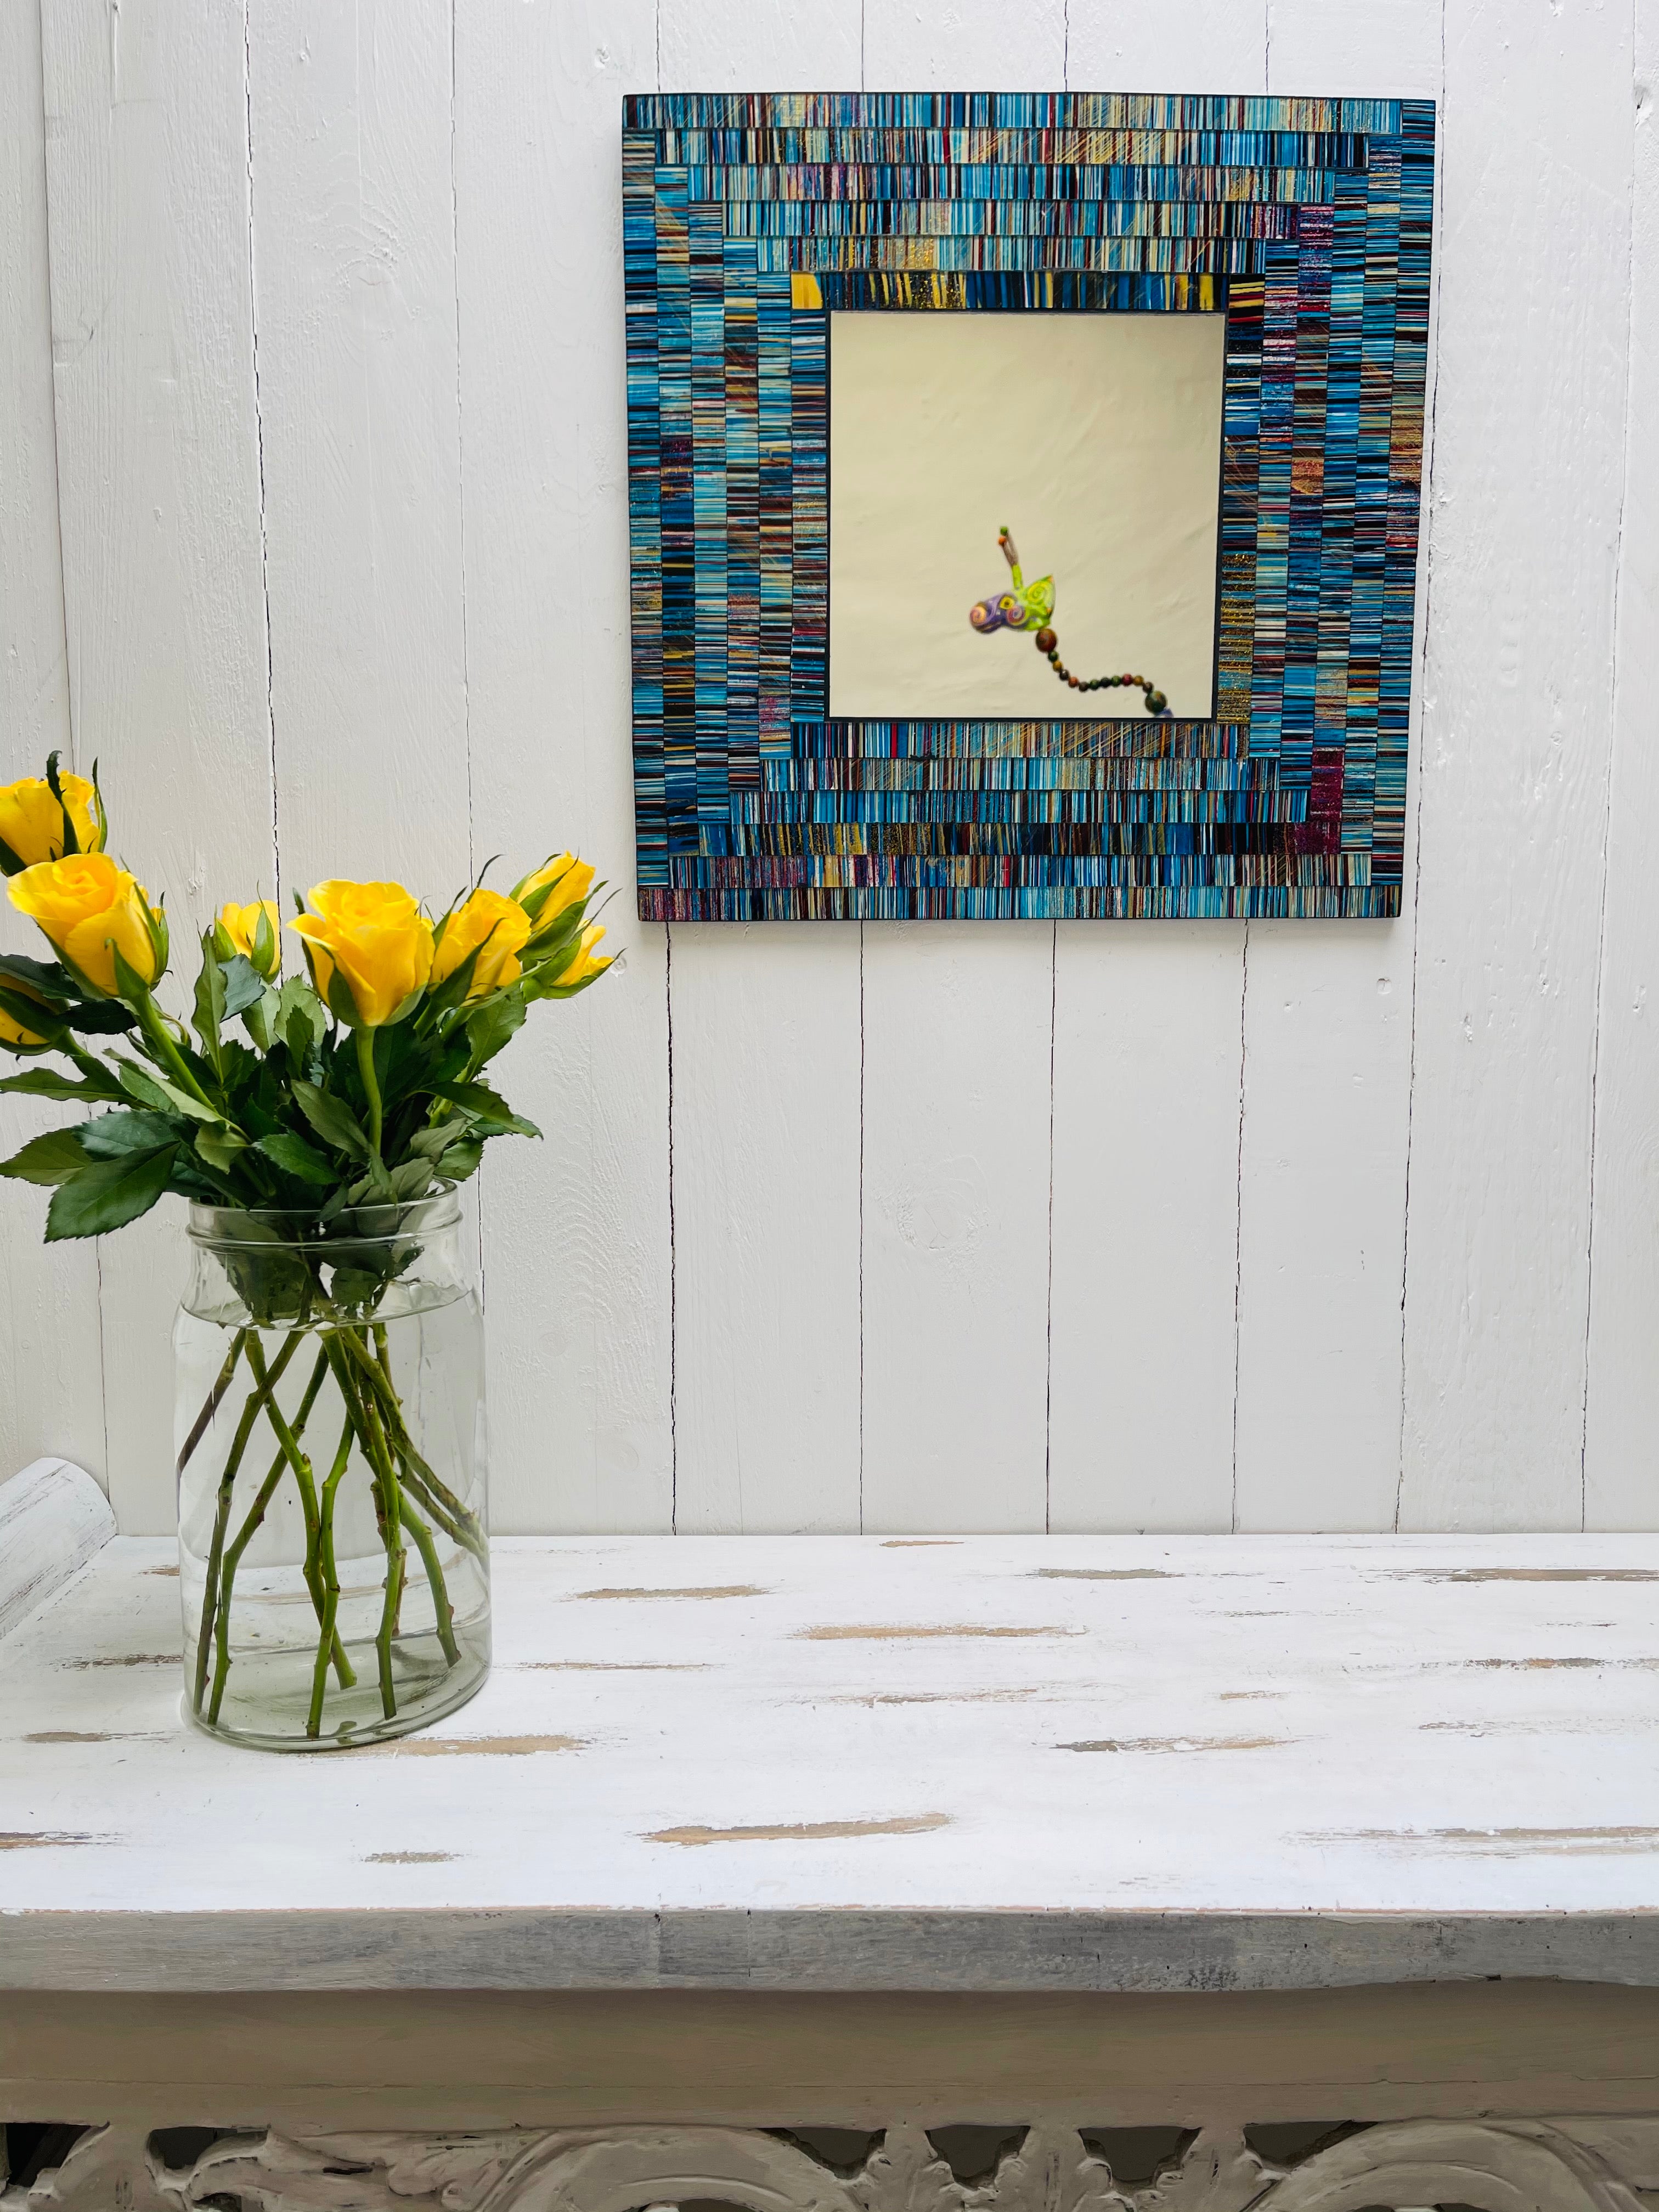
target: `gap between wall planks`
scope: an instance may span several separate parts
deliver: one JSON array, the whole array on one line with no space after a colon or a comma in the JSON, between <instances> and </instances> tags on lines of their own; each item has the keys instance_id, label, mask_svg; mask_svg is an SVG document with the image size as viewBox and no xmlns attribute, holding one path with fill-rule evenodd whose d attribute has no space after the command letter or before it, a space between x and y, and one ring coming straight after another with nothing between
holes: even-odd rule
<instances>
[{"instance_id":1,"label":"gap between wall planks","mask_svg":"<svg viewBox=\"0 0 1659 2212\"><path fill-rule=\"evenodd\" d=\"M1639 283L1636 406L1653 380L1654 142L1638 127L1644 225L1630 260L1632 56L1620 21L1527 19L1500 69L1491 11L1442 0L1041 6L1015 27L987 0L927 13L902 0L835 0L805 20L738 0L523 6L496 20L423 0L413 12L297 4L199 24L181 0L113 17L81 0L44 0L58 477L76 747L121 782L125 838L185 908L283 865L285 886L337 866L396 866L438 890L541 820L605 860L629 969L519 1046L514 1081L550 1139L492 1160L482 1193L499 1523L507 1528L1326 1527L1578 1525L1657 1520L1646 1371L1659 1327L1645 1038L1644 702L1654 689L1653 544L1625 439L1628 270ZM1168 931L1124 927L674 930L672 946L631 918L617 109L623 89L662 85L1187 85L1206 88L1429 92L1442 99L1440 508L1419 573L1432 629L1413 752L1425 893L1398 925ZM179 1239L159 1223L102 1249L110 1455L83 1382L70 1414L17 1406L15 1457L58 1448L106 1470L125 1526L166 1527L166 1330ZM83 1251L33 1254L40 1208L13 1188L0 1218L10 1279L68 1302L69 1373L85 1376L94 1262ZM39 211L0 276L25 301L22 350L0 356L40 481L46 349ZM62 659L50 520L26 501L28 595L6 602L6 672ZM1620 583L1618 770L1607 842L1614 574ZM29 765L40 738L9 713L3 773ZM1600 1061L1595 1029L1603 858L1609 858Z\"/></svg>"}]
</instances>

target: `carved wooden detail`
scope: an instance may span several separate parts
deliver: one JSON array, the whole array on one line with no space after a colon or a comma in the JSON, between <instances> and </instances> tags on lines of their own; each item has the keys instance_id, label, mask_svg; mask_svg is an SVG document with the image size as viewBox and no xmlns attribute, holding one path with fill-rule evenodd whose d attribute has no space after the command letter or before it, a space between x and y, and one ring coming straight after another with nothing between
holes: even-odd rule
<instances>
[{"instance_id":1,"label":"carved wooden detail","mask_svg":"<svg viewBox=\"0 0 1659 2212\"><path fill-rule=\"evenodd\" d=\"M835 2167L785 2132L677 2126L462 2134L379 2131L289 2136L270 2130L223 2135L187 2167L168 2167L143 2128L124 2124L90 2129L30 2185L0 2188L0 2212L211 2212L238 2203L245 2212L666 2212L666 2208L719 2203L745 2212L1416 2212L1450 2205L1483 2212L1641 2212L1659 2175L1659 2119L1620 2122L1427 2120L1360 2127L1286 2169L1259 2157L1236 2128L1201 2129L1148 2183L1119 2183L1108 2160L1069 2127L1034 2125L981 2182L961 2181L921 2129L904 2124L886 2130L854 2170Z\"/></svg>"}]
</instances>

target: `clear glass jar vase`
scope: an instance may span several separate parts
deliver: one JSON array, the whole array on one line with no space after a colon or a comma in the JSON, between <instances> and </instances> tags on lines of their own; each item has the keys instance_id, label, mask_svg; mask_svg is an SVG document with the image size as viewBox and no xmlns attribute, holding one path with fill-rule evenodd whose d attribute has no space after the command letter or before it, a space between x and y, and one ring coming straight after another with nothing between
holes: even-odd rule
<instances>
[{"instance_id":1,"label":"clear glass jar vase","mask_svg":"<svg viewBox=\"0 0 1659 2212\"><path fill-rule=\"evenodd\" d=\"M402 1735L455 1710L479 1689L489 1670L490 1641L482 1314L459 1245L460 1206L452 1186L414 1201L350 1207L332 1215L192 1206L188 1227L194 1265L175 1326L175 1413L186 1717L212 1734L258 1747L317 1751Z\"/></svg>"}]
</instances>

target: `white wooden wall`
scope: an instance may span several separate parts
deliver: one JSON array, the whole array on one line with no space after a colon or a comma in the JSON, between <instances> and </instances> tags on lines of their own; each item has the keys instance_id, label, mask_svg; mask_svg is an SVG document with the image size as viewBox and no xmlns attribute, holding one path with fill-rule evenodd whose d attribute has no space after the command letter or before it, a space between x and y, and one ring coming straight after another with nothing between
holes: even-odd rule
<instances>
[{"instance_id":1,"label":"white wooden wall","mask_svg":"<svg viewBox=\"0 0 1659 2212\"><path fill-rule=\"evenodd\" d=\"M488 1306L497 1524L510 1529L1549 1528L1659 1524L1659 131L1656 1L1449 0L0 0L0 775L34 771L49 744L101 763L121 848L184 913L334 872L398 875L443 898L479 859L575 842L623 888L611 916L626 971L520 1040L503 1075L549 1141L493 1150L477 1210ZM617 108L626 89L858 86L1431 94L1441 104L1441 191L1407 915L1396 924L643 927L632 919ZM43 1193L0 1186L0 1470L60 1451L101 1474L127 1529L168 1525L169 1313L181 1270L177 1224L160 1218L94 1249L38 1249ZM8 1139L44 1120L3 1102Z\"/></svg>"}]
</instances>

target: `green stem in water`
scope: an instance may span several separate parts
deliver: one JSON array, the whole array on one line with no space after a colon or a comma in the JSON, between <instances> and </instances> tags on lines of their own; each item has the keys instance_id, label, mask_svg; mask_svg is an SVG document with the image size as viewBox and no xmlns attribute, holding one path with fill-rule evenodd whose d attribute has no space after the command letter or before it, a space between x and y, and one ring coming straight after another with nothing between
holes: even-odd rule
<instances>
[{"instance_id":1,"label":"green stem in water","mask_svg":"<svg viewBox=\"0 0 1659 2212\"><path fill-rule=\"evenodd\" d=\"M341 1334L361 1368L379 1403L381 1417L399 1456L430 1496L424 1501L438 1509L449 1523L448 1532L482 1560L488 1558L487 1542L475 1516L435 1474L410 1438L394 1387L355 1332L342 1330Z\"/></svg>"},{"instance_id":2,"label":"green stem in water","mask_svg":"<svg viewBox=\"0 0 1659 2212\"><path fill-rule=\"evenodd\" d=\"M452 1667L459 1662L459 1653L453 1631L453 1611L448 1595L441 1564L433 1536L405 1494L401 1504L401 1517L410 1531L421 1553L434 1604L437 1632L447 1663Z\"/></svg>"},{"instance_id":3,"label":"green stem in water","mask_svg":"<svg viewBox=\"0 0 1659 2212\"><path fill-rule=\"evenodd\" d=\"M218 1406L228 1391L243 1349L246 1331L243 1328L237 1331L217 1378L203 1405L176 1459L175 1474L181 1474L216 1414Z\"/></svg>"},{"instance_id":4,"label":"green stem in water","mask_svg":"<svg viewBox=\"0 0 1659 2212\"><path fill-rule=\"evenodd\" d=\"M396 1714L396 1698L392 1670L392 1646L406 1570L406 1553L401 1539L401 1494L374 1401L359 1382L355 1403L362 1425L360 1434L376 1477L375 1498L380 1532L386 1553L387 1563L381 1621L375 1638L383 1712L388 1719ZM374 1368L355 1331L343 1331L343 1339L359 1351L368 1370Z\"/></svg>"},{"instance_id":5,"label":"green stem in water","mask_svg":"<svg viewBox=\"0 0 1659 2212\"><path fill-rule=\"evenodd\" d=\"M375 1031L359 1026L355 1031L357 1061L365 1091L369 1115L368 1138L375 1163L380 1162L382 1126L382 1101L374 1062Z\"/></svg>"},{"instance_id":6,"label":"green stem in water","mask_svg":"<svg viewBox=\"0 0 1659 2212\"><path fill-rule=\"evenodd\" d=\"M267 1394L267 1413L283 1454L295 1475L300 1493L307 1534L307 1550L303 1573L319 1619L324 1601L318 1553L319 1520L314 1479L309 1458L304 1454L274 1397ZM249 1357L257 1377L260 1375L260 1362L256 1342L250 1342Z\"/></svg>"},{"instance_id":7,"label":"green stem in water","mask_svg":"<svg viewBox=\"0 0 1659 2212\"><path fill-rule=\"evenodd\" d=\"M224 1543L236 1475L261 1404L268 1401L272 1389L297 1348L303 1331L291 1332L267 1371L255 1331L239 1332L258 1386L246 1401L220 1482L215 1527L208 1563L193 1692L193 1710L199 1712L205 1692Z\"/></svg>"},{"instance_id":8,"label":"green stem in water","mask_svg":"<svg viewBox=\"0 0 1659 2212\"><path fill-rule=\"evenodd\" d=\"M312 1695L306 1733L313 1740L319 1736L331 1647L338 1650L337 1624L339 1589L334 1542L334 1510L336 1492L347 1468L356 1428L349 1398L346 1416L333 1463L323 1487L320 1501L320 1563L324 1589L324 1612L313 1677Z\"/></svg>"},{"instance_id":9,"label":"green stem in water","mask_svg":"<svg viewBox=\"0 0 1659 2212\"><path fill-rule=\"evenodd\" d=\"M219 1598L215 1674L209 1712L210 1723L218 1719L231 1661L229 1644L229 1618L234 1577L242 1555L260 1525L288 1461L286 1453L279 1449L237 1536L224 1553ZM326 1352L320 1350L291 1428L295 1442L303 1432L329 1368ZM356 1678L337 1637L332 1639L333 1660L343 1687L349 1687Z\"/></svg>"}]
</instances>

